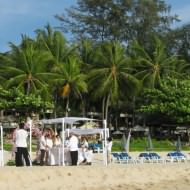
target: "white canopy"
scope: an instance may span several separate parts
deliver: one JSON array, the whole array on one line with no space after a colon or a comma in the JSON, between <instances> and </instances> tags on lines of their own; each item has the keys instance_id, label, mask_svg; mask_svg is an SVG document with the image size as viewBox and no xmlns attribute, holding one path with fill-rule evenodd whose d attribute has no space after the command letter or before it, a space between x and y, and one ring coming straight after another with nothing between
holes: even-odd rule
<instances>
[{"instance_id":1,"label":"white canopy","mask_svg":"<svg viewBox=\"0 0 190 190\"><path fill-rule=\"evenodd\" d=\"M70 128L72 129L67 129L65 130L65 124L68 124L72 126L75 122L80 121L88 121L97 120L95 119L90 118L76 117L62 117L64 118L46 119L41 120L39 121L43 124L50 124L61 123L62 125L62 140L64 143L65 135L65 131L69 132L74 132L74 133L82 135L87 134L95 134L100 133L104 134L103 151L104 154L103 155L104 164L107 165L107 151L105 150L107 146L107 142L106 140L109 135L109 132L107 128L107 123L105 119L104 122L104 128L102 129L76 129ZM63 153L62 156L62 163L64 166L64 155ZM64 146L62 146L62 152L64 153ZM30 145L31 147L31 143L30 141Z\"/></svg>"},{"instance_id":2,"label":"white canopy","mask_svg":"<svg viewBox=\"0 0 190 190\"><path fill-rule=\"evenodd\" d=\"M87 121L96 120L94 119L89 118L77 117L66 117L62 118L48 119L44 119L40 121L45 124L49 124L62 123L64 119L64 121L65 124L73 125L75 122L80 121Z\"/></svg>"},{"instance_id":3,"label":"white canopy","mask_svg":"<svg viewBox=\"0 0 190 190\"><path fill-rule=\"evenodd\" d=\"M70 129L66 129L65 132L68 133L73 133L77 135L90 135L99 134L103 134L105 130L105 129L96 128L92 129L83 129L77 128L73 129L74 128Z\"/></svg>"}]
</instances>

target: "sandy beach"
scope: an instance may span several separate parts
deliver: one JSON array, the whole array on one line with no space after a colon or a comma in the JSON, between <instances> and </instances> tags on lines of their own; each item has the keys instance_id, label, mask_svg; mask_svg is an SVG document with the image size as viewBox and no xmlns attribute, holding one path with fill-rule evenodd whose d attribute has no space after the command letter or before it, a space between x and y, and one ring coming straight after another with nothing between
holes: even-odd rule
<instances>
[{"instance_id":1,"label":"sandy beach","mask_svg":"<svg viewBox=\"0 0 190 190\"><path fill-rule=\"evenodd\" d=\"M190 163L170 163L168 164L114 164L108 167L102 166L69 166L65 167L57 166L48 166L42 167L38 166L32 167L25 167L17 168L14 166L11 167L7 166L0 168L0 189L3 190L35 190L33 189L42 190L88 190L145 190L149 189L154 190L190 190Z\"/></svg>"},{"instance_id":2,"label":"sandy beach","mask_svg":"<svg viewBox=\"0 0 190 190\"><path fill-rule=\"evenodd\" d=\"M107 167L102 164L102 154L95 154L94 162L92 165L84 166L40 166L24 167L8 166L0 167L0 189L3 190L62 190L130 190L190 190L190 162L174 163L161 163L127 164L111 164ZM11 157L10 152L5 152L5 157L8 161ZM140 153L136 152L132 152L129 154L135 157ZM165 156L164 151L161 156Z\"/></svg>"}]
</instances>

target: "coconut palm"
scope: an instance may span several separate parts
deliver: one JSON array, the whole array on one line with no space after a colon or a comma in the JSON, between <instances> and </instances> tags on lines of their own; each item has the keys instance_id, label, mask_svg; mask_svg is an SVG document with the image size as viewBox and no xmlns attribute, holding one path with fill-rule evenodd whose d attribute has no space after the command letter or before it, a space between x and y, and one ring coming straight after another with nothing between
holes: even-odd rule
<instances>
[{"instance_id":1,"label":"coconut palm","mask_svg":"<svg viewBox=\"0 0 190 190\"><path fill-rule=\"evenodd\" d=\"M108 110L108 106L111 104L116 102L122 93L126 94L126 95L131 93L138 85L138 80L133 76L132 71L133 71L131 63L129 58L127 56L126 58L125 48L120 45L120 44L116 42L112 42L110 43L105 43L101 45L100 46L97 51L96 57L94 58L96 63L92 66L94 66L92 70L89 74L89 87L92 91L95 97L99 97L99 98L103 97L102 110L103 114L103 118L107 119Z\"/></svg>"},{"instance_id":2,"label":"coconut palm","mask_svg":"<svg viewBox=\"0 0 190 190\"><path fill-rule=\"evenodd\" d=\"M87 87L86 78L85 74L81 73L80 61L77 58L73 57L70 56L64 64L60 64L58 65L59 69L57 71L58 77L54 80L59 87L59 94L62 98L66 99L66 111L65 115L68 116L69 106L70 106L69 103L70 97L73 96L76 98L78 98L82 99L82 93L87 92Z\"/></svg>"},{"instance_id":3,"label":"coconut palm","mask_svg":"<svg viewBox=\"0 0 190 190\"><path fill-rule=\"evenodd\" d=\"M51 26L49 25L47 25L44 30L38 30L36 31L37 35L37 41L40 47L46 50L51 54L52 58L52 70L56 71L57 67L59 63L63 63L69 56L74 54L76 47L76 46L71 47L67 45L67 42L63 35L60 31L53 30Z\"/></svg>"},{"instance_id":4,"label":"coconut palm","mask_svg":"<svg viewBox=\"0 0 190 190\"><path fill-rule=\"evenodd\" d=\"M49 25L48 25L42 30L38 30L36 31L37 35L37 41L40 48L45 50L48 51L52 58L52 60L50 63L51 71L54 72L59 72L60 66L64 64L70 56L72 56L76 55L75 49L76 51L76 46L70 46L68 45L66 40L63 35L60 31L53 30L51 26ZM56 118L57 112L58 98L58 94L59 86L56 85L58 84L53 84L51 89L53 94L55 107L54 111L54 115Z\"/></svg>"},{"instance_id":5,"label":"coconut palm","mask_svg":"<svg viewBox=\"0 0 190 190\"><path fill-rule=\"evenodd\" d=\"M38 49L34 41L30 39L25 36L22 36L22 44L19 46L17 46L12 43L10 45L11 49L11 53L9 57L9 58L5 64L1 65L0 69L1 75L6 77L7 79L6 83L5 84L7 88L14 87L15 87L23 92L27 95L31 93L42 92L43 95L48 94L48 85L47 83L48 79L52 78L53 74L48 72L47 70L48 66L48 63L51 58L48 52L43 50Z\"/></svg>"},{"instance_id":6,"label":"coconut palm","mask_svg":"<svg viewBox=\"0 0 190 190\"><path fill-rule=\"evenodd\" d=\"M155 37L153 42L154 42L153 46L154 46L152 51L151 52L146 50L136 42L134 43L133 47L134 59L137 64L137 68L138 72L137 71L136 77L142 80L143 84L147 87L153 88L158 86L161 82L162 77L170 75L170 76L179 75L176 71L175 69L177 61L177 57L178 56L174 55L171 56L167 54L166 48L164 44L159 38Z\"/></svg>"}]
</instances>

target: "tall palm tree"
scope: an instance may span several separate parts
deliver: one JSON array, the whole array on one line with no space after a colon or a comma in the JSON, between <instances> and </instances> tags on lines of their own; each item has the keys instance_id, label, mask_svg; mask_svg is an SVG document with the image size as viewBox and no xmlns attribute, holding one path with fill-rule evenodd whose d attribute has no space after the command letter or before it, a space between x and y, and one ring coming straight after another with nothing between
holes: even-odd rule
<instances>
[{"instance_id":1,"label":"tall palm tree","mask_svg":"<svg viewBox=\"0 0 190 190\"><path fill-rule=\"evenodd\" d=\"M66 109L65 116L68 116L69 112L70 103L69 102L71 96L82 99L82 93L88 92L87 91L87 86L86 79L86 75L82 73L81 72L80 62L79 59L70 56L64 64L59 64L59 70L57 70L58 77L54 80L59 87L60 91L60 96L66 99Z\"/></svg>"},{"instance_id":2,"label":"tall palm tree","mask_svg":"<svg viewBox=\"0 0 190 190\"><path fill-rule=\"evenodd\" d=\"M161 82L162 77L170 75L170 76L179 75L176 71L175 69L177 61L177 57L178 56L174 55L171 56L167 54L166 48L164 44L159 38L155 37L153 41L153 49L148 51L146 50L136 42L134 44L132 48L133 50L134 55L134 59L137 65L137 69L138 71L136 75L137 78L141 79L142 83L147 87L152 88L158 87Z\"/></svg>"},{"instance_id":3,"label":"tall palm tree","mask_svg":"<svg viewBox=\"0 0 190 190\"><path fill-rule=\"evenodd\" d=\"M76 53L76 47L78 46L72 45L74 46L69 46L65 38L62 33L62 32L55 30L48 24L45 28L46 29L38 30L36 31L37 35L37 41L40 48L45 50L48 51L52 58L51 62L50 63L51 71L54 72L60 72L59 69L60 69L60 65L64 64L70 56L74 56ZM54 117L57 117L57 113L58 97L58 93L59 87L57 84L53 84L52 89L51 87L54 100L54 105L55 103L54 110Z\"/></svg>"},{"instance_id":4,"label":"tall palm tree","mask_svg":"<svg viewBox=\"0 0 190 190\"><path fill-rule=\"evenodd\" d=\"M73 55L76 49L76 46L72 46L74 47L68 45L66 40L62 33L59 31L53 30L53 29L49 24L42 30L38 30L36 31L37 35L37 41L40 47L48 51L51 55L53 60L52 61L52 70L56 70L59 63L62 63L67 60L67 58L71 55Z\"/></svg>"},{"instance_id":5,"label":"tall palm tree","mask_svg":"<svg viewBox=\"0 0 190 190\"><path fill-rule=\"evenodd\" d=\"M51 57L47 51L41 50L36 45L34 41L25 36L22 36L22 43L19 47L11 43L10 45L11 47L11 53L9 57L9 58L5 64L1 65L0 70L1 75L6 77L7 79L6 83L5 84L7 88L11 87L15 87L23 92L27 95L31 93L42 92L43 95L48 94L48 82L47 84L48 79L52 78L53 74L47 71L48 65L48 63L51 58Z\"/></svg>"},{"instance_id":6,"label":"tall palm tree","mask_svg":"<svg viewBox=\"0 0 190 190\"><path fill-rule=\"evenodd\" d=\"M92 40L88 39L82 39L79 44L79 56L82 63L81 66L81 71L87 75L88 75L89 71L90 69L91 71L93 61L94 59L95 51L94 47L95 45ZM86 115L86 111L88 110L89 112L93 110L91 105L93 104L93 105L95 104L91 102L92 100L91 94L87 93L89 94L84 93L86 94L83 94L82 104L83 116Z\"/></svg>"},{"instance_id":7,"label":"tall palm tree","mask_svg":"<svg viewBox=\"0 0 190 190\"><path fill-rule=\"evenodd\" d=\"M128 94L138 86L138 81L131 72L133 71L132 66L130 60L126 55L125 48L120 44L116 42L109 42L111 43L107 43L101 44L97 51L96 57L93 59L95 59L95 63L93 68L89 73L89 87L92 91L95 97L103 98L102 108L103 118L107 120L108 114L108 108L111 103L115 103L123 92L126 96Z\"/></svg>"}]
</instances>

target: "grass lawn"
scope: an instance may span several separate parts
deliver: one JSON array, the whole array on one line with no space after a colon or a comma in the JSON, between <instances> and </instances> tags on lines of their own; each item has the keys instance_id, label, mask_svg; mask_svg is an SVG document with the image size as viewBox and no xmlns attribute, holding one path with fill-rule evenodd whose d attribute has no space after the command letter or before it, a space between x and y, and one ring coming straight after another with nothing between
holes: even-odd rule
<instances>
[{"instance_id":1,"label":"grass lawn","mask_svg":"<svg viewBox=\"0 0 190 190\"><path fill-rule=\"evenodd\" d=\"M153 149L153 151L172 151L176 150L176 148L175 143L168 140L156 141L158 140L152 139ZM130 144L130 151L146 151L147 147L147 139L145 138L139 138L135 139L131 139ZM123 150L121 139L115 139L114 138L113 143L112 151L123 151L124 149ZM13 150L12 149L12 144L8 142L5 142L4 145L4 150L9 151ZM36 140L33 140L32 147L32 151L36 151ZM190 147L186 145L186 146L182 144L182 150L190 150Z\"/></svg>"},{"instance_id":2,"label":"grass lawn","mask_svg":"<svg viewBox=\"0 0 190 190\"><path fill-rule=\"evenodd\" d=\"M152 138L153 150L154 151L172 151L176 150L176 148L175 143L168 140L164 140L160 141L153 139ZM146 151L147 149L147 139L145 138L139 138L135 139L131 139L130 144L130 151ZM116 140L116 138L113 142L112 152L113 151L122 151L125 149L123 149L121 140ZM182 150L190 150L190 147L186 145L182 145Z\"/></svg>"}]
</instances>

